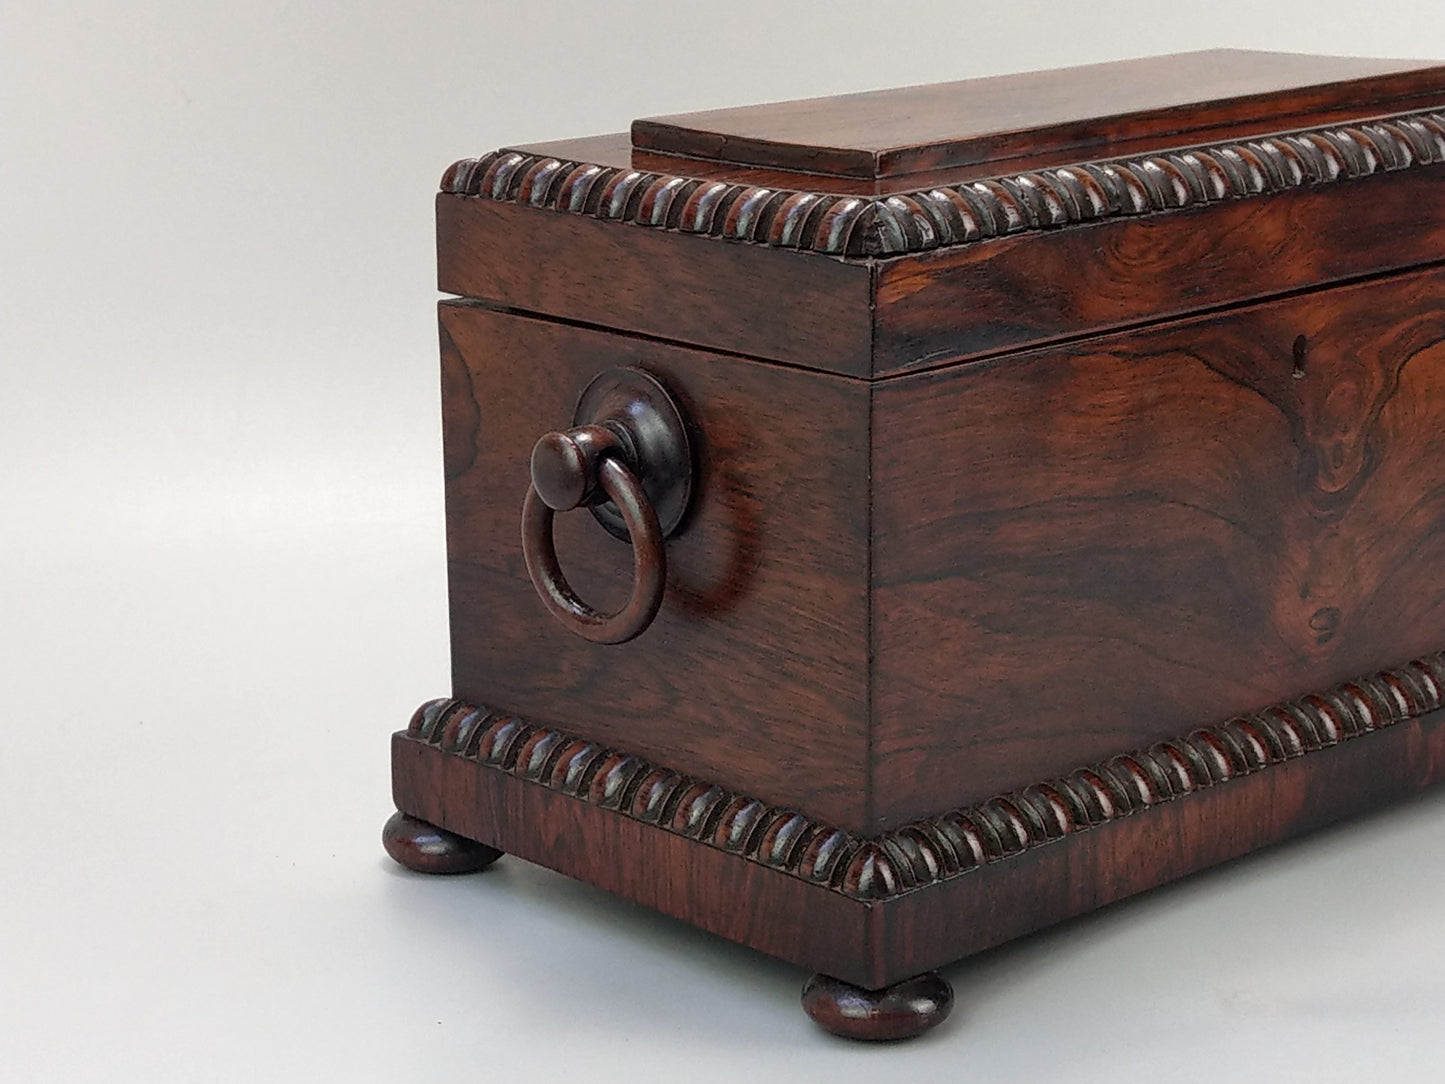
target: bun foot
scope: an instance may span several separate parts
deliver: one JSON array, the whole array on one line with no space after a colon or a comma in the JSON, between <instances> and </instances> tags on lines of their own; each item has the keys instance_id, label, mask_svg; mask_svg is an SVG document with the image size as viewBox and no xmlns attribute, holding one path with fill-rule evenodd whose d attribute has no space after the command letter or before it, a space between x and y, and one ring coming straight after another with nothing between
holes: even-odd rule
<instances>
[{"instance_id":1,"label":"bun foot","mask_svg":"<svg viewBox=\"0 0 1445 1084\"><path fill-rule=\"evenodd\" d=\"M812 1019L829 1032L850 1039L873 1041L897 1040L914 1037L941 1023L949 1015L953 1001L952 987L939 974L929 972L879 990L867 990L821 974L814 975L805 986L802 995L802 1006Z\"/></svg>"},{"instance_id":2,"label":"bun foot","mask_svg":"<svg viewBox=\"0 0 1445 1084\"><path fill-rule=\"evenodd\" d=\"M403 866L417 872L432 874L457 874L477 872L487 867L504 853L492 847L454 834L415 817L397 812L384 824L382 841L389 856Z\"/></svg>"}]
</instances>

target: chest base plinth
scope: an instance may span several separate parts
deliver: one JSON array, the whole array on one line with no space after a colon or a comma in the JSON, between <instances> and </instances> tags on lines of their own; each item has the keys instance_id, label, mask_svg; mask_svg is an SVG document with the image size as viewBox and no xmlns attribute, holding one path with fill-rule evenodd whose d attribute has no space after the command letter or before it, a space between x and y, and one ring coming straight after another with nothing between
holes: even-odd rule
<instances>
[{"instance_id":1,"label":"chest base plinth","mask_svg":"<svg viewBox=\"0 0 1445 1084\"><path fill-rule=\"evenodd\" d=\"M867 991L879 991L1019 936L1401 798L1445 778L1445 655L1436 655L1119 756L970 808L951 810L876 837L860 837L545 726L454 700L431 701L393 739L394 799L401 813L491 850L543 865L732 940Z\"/></svg>"}]
</instances>

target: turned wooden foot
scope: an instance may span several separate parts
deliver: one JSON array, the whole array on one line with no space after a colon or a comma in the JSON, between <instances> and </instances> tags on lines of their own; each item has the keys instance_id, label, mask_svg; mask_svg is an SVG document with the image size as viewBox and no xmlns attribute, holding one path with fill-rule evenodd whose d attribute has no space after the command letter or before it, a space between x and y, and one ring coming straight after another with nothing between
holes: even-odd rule
<instances>
[{"instance_id":1,"label":"turned wooden foot","mask_svg":"<svg viewBox=\"0 0 1445 1084\"><path fill-rule=\"evenodd\" d=\"M802 994L802 1006L813 1020L830 1032L851 1039L875 1041L894 1040L914 1037L935 1026L947 1018L952 1007L953 993L949 983L936 973L929 972L879 990L867 990L828 976L816 974L807 982Z\"/></svg>"},{"instance_id":2,"label":"turned wooden foot","mask_svg":"<svg viewBox=\"0 0 1445 1084\"><path fill-rule=\"evenodd\" d=\"M417 818L397 812L385 824L382 834L383 844L388 854L401 865L418 872L432 874L457 874L481 871L504 853L495 848L454 834Z\"/></svg>"}]
</instances>

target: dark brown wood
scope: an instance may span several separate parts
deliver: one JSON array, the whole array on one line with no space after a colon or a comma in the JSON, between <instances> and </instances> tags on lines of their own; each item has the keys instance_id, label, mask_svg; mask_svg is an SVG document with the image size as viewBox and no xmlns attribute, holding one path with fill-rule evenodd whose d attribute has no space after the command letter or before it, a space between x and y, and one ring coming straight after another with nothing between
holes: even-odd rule
<instances>
[{"instance_id":1,"label":"dark brown wood","mask_svg":"<svg viewBox=\"0 0 1445 1084\"><path fill-rule=\"evenodd\" d=\"M626 601L611 613L598 610L580 599L567 580L558 560L553 537L554 509L542 500L534 480L527 492L522 509L522 549L529 577L550 614L568 631L596 644L617 645L630 642L648 628L661 606L666 582L666 561L662 531L654 509L630 469L617 459L603 456L597 468L597 485L612 507L618 510L633 557L632 586Z\"/></svg>"},{"instance_id":2,"label":"dark brown wood","mask_svg":"<svg viewBox=\"0 0 1445 1084\"><path fill-rule=\"evenodd\" d=\"M444 193L528 206L598 220L779 248L848 256L889 256L979 243L998 237L1120 217L1180 210L1233 199L1253 198L1439 164L1445 157L1445 114L1435 107L1245 138L1144 148L1111 158L1022 166L1013 173L934 179L933 185L872 194L841 193L826 187L797 187L808 175L746 171L673 173L680 163L664 163L661 173L573 156L593 153L591 140L542 150L504 150L454 163L441 180Z\"/></svg>"},{"instance_id":3,"label":"dark brown wood","mask_svg":"<svg viewBox=\"0 0 1445 1084\"><path fill-rule=\"evenodd\" d=\"M693 458L682 414L662 384L642 369L624 367L599 374L582 393L569 431L545 433L534 446L530 458L531 483L522 508L522 548L529 575L543 603L562 626L589 641L606 644L627 643L647 629L661 605L666 577L665 537L675 532L687 511L693 484ZM633 547L633 586L627 601L613 613L603 613L583 602L569 586L559 564L553 540L553 515L585 505L604 528Z\"/></svg>"},{"instance_id":4,"label":"dark brown wood","mask_svg":"<svg viewBox=\"0 0 1445 1084\"><path fill-rule=\"evenodd\" d=\"M453 165L437 203L441 287L471 297L440 308L453 694L423 707L392 748L402 854L429 829L539 862L821 974L808 1008L837 1031L915 1030L941 1016L947 997L915 978L962 956L1379 805L1445 778L1445 524L1445 67L1227 53L1095 71L923 91L639 127L636 149L612 137L495 153ZM599 373L630 366L652 375L679 401L697 474L671 537L646 509L665 510L627 426L579 412L578 398ZM532 587L527 565L547 596L605 616L651 582L647 633L616 647L586 641L554 621ZM555 545L540 574L521 545L525 496L533 551ZM627 524L598 501L607 494L633 509Z\"/></svg>"},{"instance_id":5,"label":"dark brown wood","mask_svg":"<svg viewBox=\"0 0 1445 1084\"><path fill-rule=\"evenodd\" d=\"M1188 142L1191 133L1214 132L1242 122L1276 130L1344 107L1358 112L1361 102L1384 103L1445 98L1445 67L1433 62L1330 57L1234 50L1212 50L1095 65L637 120L630 131L633 148L684 157L819 174L867 179L996 162L1038 153L1084 154L1101 145L1148 139L1156 146Z\"/></svg>"},{"instance_id":6,"label":"dark brown wood","mask_svg":"<svg viewBox=\"0 0 1445 1084\"><path fill-rule=\"evenodd\" d=\"M1266 200L1236 199L1173 213L1103 221L1080 228L1030 234L876 263L877 288L873 371L880 376L943 366L1054 340L1091 334L1445 259L1445 166L1429 166L1389 175L1283 193Z\"/></svg>"},{"instance_id":7,"label":"dark brown wood","mask_svg":"<svg viewBox=\"0 0 1445 1084\"><path fill-rule=\"evenodd\" d=\"M1185 723L1229 716L1438 648L1445 612L1445 270L1431 270L877 385L874 402L872 830L893 825L1163 738ZM1294 345L1304 335L1309 358L1299 375Z\"/></svg>"},{"instance_id":8,"label":"dark brown wood","mask_svg":"<svg viewBox=\"0 0 1445 1084\"><path fill-rule=\"evenodd\" d=\"M1258 850L1382 808L1445 781L1445 711L1435 713L1308 756L1111 821L1100 829L1022 852L981 878L961 877L884 904L878 956L890 962L883 975L899 977L937 967L1079 915L1083 915L1159 885L1215 867Z\"/></svg>"},{"instance_id":9,"label":"dark brown wood","mask_svg":"<svg viewBox=\"0 0 1445 1084\"><path fill-rule=\"evenodd\" d=\"M884 986L890 981L869 957L877 935L870 925L873 906L759 863L552 788L542 786L399 733L392 741L393 795L399 806L420 818L445 821L458 833L483 838L509 855L554 869L723 937L812 970L823 969L861 985Z\"/></svg>"},{"instance_id":10,"label":"dark brown wood","mask_svg":"<svg viewBox=\"0 0 1445 1084\"><path fill-rule=\"evenodd\" d=\"M722 356L454 303L441 306L452 646L455 695L541 720L565 720L587 738L624 744L632 752L774 803L801 808L840 825L862 828L866 798L867 640L866 578L868 386L862 382ZM521 546L521 504L529 486L529 452L539 436L571 421L581 390L602 370L634 364L660 376L694 427L698 477L686 528L666 544L667 589L649 631L623 648L587 643L558 624L541 604L526 573ZM621 606L633 581L633 551L585 514L558 515L553 527L560 564L576 594L604 612Z\"/></svg>"},{"instance_id":11,"label":"dark brown wood","mask_svg":"<svg viewBox=\"0 0 1445 1084\"><path fill-rule=\"evenodd\" d=\"M617 225L569 214L539 214L535 207L443 194L437 196L439 287L444 292L491 301L498 305L842 374L863 375L870 370L872 281L868 267L762 246L720 245L706 237L680 237L646 229L619 230Z\"/></svg>"},{"instance_id":12,"label":"dark brown wood","mask_svg":"<svg viewBox=\"0 0 1445 1084\"><path fill-rule=\"evenodd\" d=\"M585 500L596 497L600 489L599 468L604 456L620 450L622 438L604 426L588 424L563 432L551 431L539 438L530 455L531 489L546 506L554 511L567 511L582 506ZM629 473L636 474L635 468L628 464Z\"/></svg>"},{"instance_id":13,"label":"dark brown wood","mask_svg":"<svg viewBox=\"0 0 1445 1084\"><path fill-rule=\"evenodd\" d=\"M404 736L588 803L617 812L865 902L886 900L960 876L1072 833L1090 830L1123 817L1440 710L1445 704L1445 656L1444 652L1156 743L968 807L952 809L873 837L860 837L792 809L780 808L533 720L451 698L426 702L415 712Z\"/></svg>"},{"instance_id":14,"label":"dark brown wood","mask_svg":"<svg viewBox=\"0 0 1445 1084\"><path fill-rule=\"evenodd\" d=\"M868 990L825 975L814 975L805 986L802 995L803 1006L808 1015L828 1032L850 1039L869 1041L890 1041L916 1037L943 1022L950 1014L953 1003L952 987L939 974L930 972L878 990Z\"/></svg>"},{"instance_id":15,"label":"dark brown wood","mask_svg":"<svg viewBox=\"0 0 1445 1084\"><path fill-rule=\"evenodd\" d=\"M1096 824L1047 836L976 867L925 880L879 899L838 890L755 858L762 839L736 839L723 822L777 826L776 820L748 813L748 800L685 787L669 818L696 822L696 830L675 830L642 814L658 776L631 772L624 756L561 737L547 748L547 731L500 732L486 714L469 727L467 712L452 714L442 735L396 734L393 740L393 792L398 808L430 821L445 820L458 833L485 840L509 854L548 866L743 944L874 991L995 945L1267 846L1385 805L1445 779L1445 709L1379 718L1377 727L1305 753L1220 745L1221 762L1241 767L1205 783L1166 799L1145 789L1115 792L1121 804ZM525 768L539 753L543 772L562 781L550 786ZM1028 834L1026 806L1012 804L1019 831ZM468 752L469 736L489 743ZM496 752L510 768L487 763Z\"/></svg>"},{"instance_id":16,"label":"dark brown wood","mask_svg":"<svg viewBox=\"0 0 1445 1084\"><path fill-rule=\"evenodd\" d=\"M1445 168L1445 113L1426 110L1365 123L1090 163L877 198L861 198L651 174L505 152L454 165L444 184L481 201L641 227L645 235L668 228L710 239L748 241L738 259L764 261L772 248L855 256L898 256L868 263L872 283L867 324L833 324L831 354L801 351L786 330L756 321L756 296L719 291L710 329L696 340L695 308L657 297L641 315L609 271L573 266L565 283L589 282L581 300L611 299L626 327L852 375L878 376L942 365L1016 348L1439 260L1445 253L1445 202L1439 199ZM492 285L473 279L455 288L494 291L486 296L525 308L557 298L516 291L505 278ZM811 299L794 280L773 279L805 308ZM485 220L473 230L477 246L488 242ZM561 314L578 315L569 292ZM772 311L798 312L773 300Z\"/></svg>"},{"instance_id":17,"label":"dark brown wood","mask_svg":"<svg viewBox=\"0 0 1445 1084\"><path fill-rule=\"evenodd\" d=\"M489 866L503 854L495 848L460 836L412 816L397 811L390 817L383 827L382 837L384 849L398 863L418 873L451 875L477 872Z\"/></svg>"},{"instance_id":18,"label":"dark brown wood","mask_svg":"<svg viewBox=\"0 0 1445 1084\"><path fill-rule=\"evenodd\" d=\"M860 837L792 809L780 808L570 733L513 714L451 698L426 702L412 716L406 737L657 827L865 902L889 899L963 875L1073 833L1081 833L1149 808L1373 733L1445 708L1445 656L1443 652L1296 699L1134 750L968 807L951 809L874 837Z\"/></svg>"},{"instance_id":19,"label":"dark brown wood","mask_svg":"<svg viewBox=\"0 0 1445 1084\"><path fill-rule=\"evenodd\" d=\"M615 442L602 440L596 454L613 457L625 463L639 480L648 501L657 514L664 537L674 536L686 517L694 487L694 457L685 414L661 381L640 368L620 368L599 374L581 394L573 418L574 427L595 426L616 437ZM581 500L601 525L619 539L627 537L619 511L599 495L584 493ZM532 459L533 484L537 483L537 461L535 449Z\"/></svg>"},{"instance_id":20,"label":"dark brown wood","mask_svg":"<svg viewBox=\"0 0 1445 1084\"><path fill-rule=\"evenodd\" d=\"M631 147L627 132L519 145L506 149L536 162L551 160L592 163L609 170L638 171L654 177L678 176L755 187L869 197L928 194L936 187L950 187L1039 173L1046 175L1089 159L1081 157L1082 148L1030 152L1013 158L866 179L676 156ZM1188 147L1226 145L1269 147L1272 141L1302 130L1325 133L1326 144L1350 128L1390 123L1389 117L1437 113L1445 94L1430 94L1419 98L1378 103L1376 108L1388 111L1366 118L1358 103L1290 118L1283 129L1283 119L1243 120L1223 126L1180 133L1167 146L1151 138L1124 139L1099 146L1095 154L1107 153L1110 159L1146 159ZM452 191L457 174L449 170L442 190ZM1307 141L1320 147L1318 137ZM1335 179L1327 175L1316 180Z\"/></svg>"}]
</instances>

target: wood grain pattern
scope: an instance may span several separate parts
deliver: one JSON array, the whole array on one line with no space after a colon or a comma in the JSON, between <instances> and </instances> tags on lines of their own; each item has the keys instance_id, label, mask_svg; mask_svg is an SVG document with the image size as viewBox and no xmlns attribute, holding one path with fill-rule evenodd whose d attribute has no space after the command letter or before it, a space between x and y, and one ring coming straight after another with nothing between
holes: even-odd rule
<instances>
[{"instance_id":1,"label":"wood grain pattern","mask_svg":"<svg viewBox=\"0 0 1445 1084\"><path fill-rule=\"evenodd\" d=\"M663 145L619 150L616 139L501 152L450 169L437 200L441 288L473 298L441 305L453 697L427 705L392 745L400 840L422 839L416 822L547 865L699 926L873 992L1032 930L1399 797L1445 778L1445 69L1260 89L1258 58L1150 114L1048 103L1047 78L1019 114L1027 123L970 127L978 117L903 145L862 117L865 140L815 147L814 174L789 173L765 155L731 166L727 146L682 148L717 160L681 159ZM647 633L621 648L592 644L548 616L529 584L519 543L529 455L539 435L571 423L577 395L603 369L635 365L679 398L697 451L698 488L681 530L667 544L662 608ZM586 515L556 520L556 548L569 582L606 612L627 597L632 553ZM941 121L948 93L922 92L924 127ZM1156 89L1168 63L1131 68ZM829 152L865 152L870 175Z\"/></svg>"},{"instance_id":2,"label":"wood grain pattern","mask_svg":"<svg viewBox=\"0 0 1445 1084\"><path fill-rule=\"evenodd\" d=\"M1028 850L975 876L961 877L882 903L877 921L876 971L864 984L880 985L925 971L1242 856L1405 799L1445 779L1445 712L1435 712L1373 733L1368 739L1344 743L1240 778L1226 786L1208 788L1048 845Z\"/></svg>"},{"instance_id":3,"label":"wood grain pattern","mask_svg":"<svg viewBox=\"0 0 1445 1084\"><path fill-rule=\"evenodd\" d=\"M875 939L869 906L833 891L598 805L582 801L399 733L392 740L393 797L399 810L499 848L509 856L537 863L765 953L866 986L876 969L867 963Z\"/></svg>"},{"instance_id":4,"label":"wood grain pattern","mask_svg":"<svg viewBox=\"0 0 1445 1084\"><path fill-rule=\"evenodd\" d=\"M838 828L814 822L795 811L779 808L667 767L657 767L636 756L549 727L537 726L515 715L449 698L423 703L409 723L405 736L555 791L769 867L794 877L860 898L875 896L871 880L860 888L859 877L871 878L876 861L869 853L853 863L863 844Z\"/></svg>"},{"instance_id":5,"label":"wood grain pattern","mask_svg":"<svg viewBox=\"0 0 1445 1084\"><path fill-rule=\"evenodd\" d=\"M847 375L870 372L872 282L868 267L764 246L717 245L706 239L643 229L617 229L616 225L578 215L540 213L532 206L443 194L437 197L439 289L538 314Z\"/></svg>"},{"instance_id":6,"label":"wood grain pattern","mask_svg":"<svg viewBox=\"0 0 1445 1084\"><path fill-rule=\"evenodd\" d=\"M1165 214L1111 219L1080 227L999 239L988 244L941 250L874 264L877 282L873 372L881 377L938 367L1052 341L1126 327L1445 259L1445 166L1430 166L1388 176L1282 192L1266 200L1226 201Z\"/></svg>"},{"instance_id":7,"label":"wood grain pattern","mask_svg":"<svg viewBox=\"0 0 1445 1084\"><path fill-rule=\"evenodd\" d=\"M969 808L952 810L875 837L861 838L839 828L589 740L500 711L449 698L426 702L413 715L404 736L488 767L859 900L884 900L943 882L1048 843L1436 711L1445 706L1445 652L1404 665L1111 758Z\"/></svg>"},{"instance_id":8,"label":"wood grain pattern","mask_svg":"<svg viewBox=\"0 0 1445 1084\"><path fill-rule=\"evenodd\" d=\"M1366 740L1344 741L1183 794L1175 800L1134 804L1133 812L1010 854L966 874L935 881L885 899L859 899L609 808L400 732L393 739L393 790L398 809L529 861L542 864L750 947L867 989L878 990L997 944L1258 849L1400 799L1445 778L1445 711L1436 711L1375 729Z\"/></svg>"},{"instance_id":9,"label":"wood grain pattern","mask_svg":"<svg viewBox=\"0 0 1445 1084\"><path fill-rule=\"evenodd\" d=\"M866 792L867 552L867 384L822 374L760 364L456 303L441 306L450 588L454 692L472 703L496 704L537 720L566 720L578 733L774 803L802 808L841 825L861 825ZM539 435L571 422L578 396L598 371L638 365L662 381L693 423L698 474L685 529L667 543L667 587L660 610L646 634L622 648L584 642L554 621L538 600L524 566L520 537L531 450ZM633 581L632 551L586 515L569 514L554 521L555 547L572 588L600 610L617 609Z\"/></svg>"},{"instance_id":10,"label":"wood grain pattern","mask_svg":"<svg viewBox=\"0 0 1445 1084\"><path fill-rule=\"evenodd\" d=\"M1106 160L885 196L861 196L772 188L550 158L506 150L452 164L441 181L442 192L563 212L599 220L776 247L847 256L894 256L1121 216L1165 212L1445 162L1445 113L1426 111L1394 115L1347 126L1300 130L1242 142L1196 146L1131 158Z\"/></svg>"},{"instance_id":11,"label":"wood grain pattern","mask_svg":"<svg viewBox=\"0 0 1445 1084\"><path fill-rule=\"evenodd\" d=\"M1227 716L1433 649L1445 620L1445 271L1432 270L1013 357L874 385L874 684L872 829L886 828L1179 732L1192 722Z\"/></svg>"},{"instance_id":12,"label":"wood grain pattern","mask_svg":"<svg viewBox=\"0 0 1445 1084\"><path fill-rule=\"evenodd\" d=\"M612 168L635 179L618 221L588 215L595 185L576 214L543 213L571 190L565 170L531 186L527 203L439 195L442 288L521 309L851 376L883 377L1430 262L1445 258L1445 175L1439 114L1427 120L1333 130L1317 139L1298 137L1045 172L875 199L676 178ZM659 205L639 197L653 187L666 195L661 225L626 231L632 209ZM818 246L907 252L887 258L816 259ZM501 193L518 193L531 167L490 171ZM464 187L482 184L490 170L477 170ZM752 243L708 245L714 237Z\"/></svg>"},{"instance_id":13,"label":"wood grain pattern","mask_svg":"<svg viewBox=\"0 0 1445 1084\"><path fill-rule=\"evenodd\" d=\"M1431 62L1332 57L1236 50L1212 50L1124 61L637 120L632 126L632 146L678 156L829 175L874 178L990 162L1043 152L1080 152L1101 144L1137 140L1179 143L1191 133L1242 123L1301 127L1301 117L1337 108L1426 96L1445 99L1445 67Z\"/></svg>"}]
</instances>

